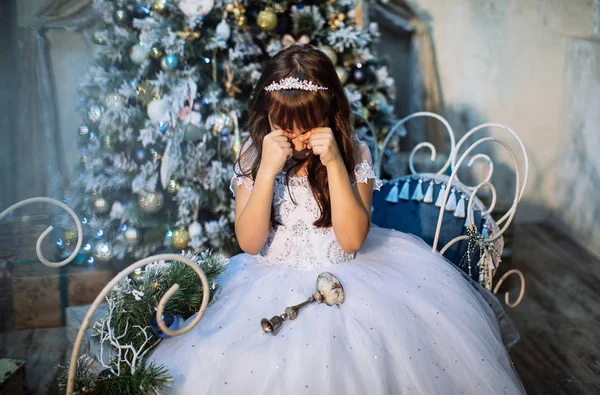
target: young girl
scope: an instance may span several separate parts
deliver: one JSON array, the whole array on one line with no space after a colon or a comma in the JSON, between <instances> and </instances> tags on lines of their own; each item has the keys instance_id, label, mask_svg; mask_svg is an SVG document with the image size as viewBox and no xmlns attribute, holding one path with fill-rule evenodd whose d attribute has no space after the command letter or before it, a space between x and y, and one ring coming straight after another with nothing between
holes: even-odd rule
<instances>
[{"instance_id":1,"label":"young girl","mask_svg":"<svg viewBox=\"0 0 600 395\"><path fill-rule=\"evenodd\" d=\"M155 350L150 360L166 366L174 377L173 394L525 394L506 349L518 339L518 333L494 296L416 237L370 225L371 191L382 183L374 177L369 149L354 134L349 103L330 59L312 46L295 45L277 54L268 62L250 101L249 136L239 154L232 183L236 201L236 236L245 253L234 256L220 282L222 287L197 327L186 335L165 340ZM325 271L334 274L342 283L346 298L339 308L317 303L305 307L294 321L287 320L275 336L263 332L260 319L282 313L286 307L305 301L314 291L318 274Z\"/></svg>"}]
</instances>

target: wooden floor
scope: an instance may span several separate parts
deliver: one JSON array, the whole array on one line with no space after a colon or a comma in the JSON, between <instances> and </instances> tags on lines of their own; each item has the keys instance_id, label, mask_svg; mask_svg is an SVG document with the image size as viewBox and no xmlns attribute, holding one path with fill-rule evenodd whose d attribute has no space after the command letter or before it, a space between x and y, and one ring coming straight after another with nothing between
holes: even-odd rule
<instances>
[{"instance_id":1,"label":"wooden floor","mask_svg":"<svg viewBox=\"0 0 600 395\"><path fill-rule=\"evenodd\" d=\"M521 304L515 308L507 310L521 333L522 340L509 351L514 364L529 394L600 394L600 260L590 255L567 236L546 225L528 225L516 228L514 252L512 266L522 270L527 284L525 296Z\"/></svg>"},{"instance_id":2,"label":"wooden floor","mask_svg":"<svg viewBox=\"0 0 600 395\"><path fill-rule=\"evenodd\" d=\"M515 228L514 251L510 267L520 268L526 277L527 285L525 296L521 304L515 308L507 310L521 333L522 340L511 349L510 354L516 368L529 394L600 394L600 261L583 250L572 240L546 225L528 225ZM57 372L57 364L65 364L68 345L64 328L25 330L0 334L0 357L10 357L27 359L28 380L33 394L59 394L53 379ZM516 282L508 287L518 286Z\"/></svg>"}]
</instances>

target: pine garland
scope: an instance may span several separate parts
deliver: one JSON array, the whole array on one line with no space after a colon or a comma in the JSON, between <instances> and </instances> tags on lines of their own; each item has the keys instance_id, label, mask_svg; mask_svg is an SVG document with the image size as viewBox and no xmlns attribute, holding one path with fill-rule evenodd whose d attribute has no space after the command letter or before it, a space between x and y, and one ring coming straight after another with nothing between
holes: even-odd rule
<instances>
[{"instance_id":1,"label":"pine garland","mask_svg":"<svg viewBox=\"0 0 600 395\"><path fill-rule=\"evenodd\" d=\"M92 336L100 340L101 354L95 359L83 354L78 361L75 383L75 394L129 394L134 395L151 393L156 394L164 393L172 379L165 367L146 362L148 354L161 340L159 336L153 332L149 325L159 301L170 287L176 283L180 285L180 289L170 298L166 306L167 312L186 319L195 314L202 301L203 289L196 273L188 266L180 262L160 262L150 264L133 278L125 278L106 296L109 309L106 316L94 323ZM228 260L220 254L214 255L209 251L199 255L191 252L183 253L184 256L196 262L204 272L211 287L211 300L219 289L216 280L225 270ZM66 389L67 371L57 380L62 389ZM114 356L107 365L103 354L111 351ZM99 375L94 373L103 368Z\"/></svg>"}]
</instances>

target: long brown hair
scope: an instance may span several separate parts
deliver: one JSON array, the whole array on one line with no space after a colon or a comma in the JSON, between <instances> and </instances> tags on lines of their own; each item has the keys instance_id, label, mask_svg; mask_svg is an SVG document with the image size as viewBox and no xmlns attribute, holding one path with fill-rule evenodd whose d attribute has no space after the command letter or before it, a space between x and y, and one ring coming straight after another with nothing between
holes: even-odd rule
<instances>
[{"instance_id":1,"label":"long brown hair","mask_svg":"<svg viewBox=\"0 0 600 395\"><path fill-rule=\"evenodd\" d=\"M260 165L263 139L270 131L269 114L272 122L285 130L291 130L295 127L301 130L308 130L322 125L326 120L333 132L342 158L349 173L353 170L356 163L355 155L357 144L353 127L353 118L350 106L333 64L326 54L313 46L307 45L294 45L280 52L268 61L260 78L256 85L249 102L249 117L246 127L250 134L243 145L244 149L236 161L236 166L243 173L238 175L255 179ZM331 227L331 209L327 173L318 156L312 154L306 158L308 182L321 212L320 216L312 225L319 227ZM309 91L292 89L267 92L263 89L271 83L289 77L296 77L328 88L327 90ZM271 211L272 225L276 226L273 209ZM289 184L289 168L286 174L286 184ZM302 162L293 167L301 166ZM244 157L248 155L250 159Z\"/></svg>"}]
</instances>

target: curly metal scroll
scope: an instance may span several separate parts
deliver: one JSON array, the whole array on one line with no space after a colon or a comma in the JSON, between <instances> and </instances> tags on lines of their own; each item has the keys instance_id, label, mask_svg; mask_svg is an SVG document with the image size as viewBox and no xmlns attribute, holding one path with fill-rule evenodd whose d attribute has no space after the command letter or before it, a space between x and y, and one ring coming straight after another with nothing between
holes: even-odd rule
<instances>
[{"instance_id":1,"label":"curly metal scroll","mask_svg":"<svg viewBox=\"0 0 600 395\"><path fill-rule=\"evenodd\" d=\"M523 182L522 186L517 178L516 188L518 194L518 197L515 205L514 203L505 215L497 221L498 226L506 221L511 222L517 207L524 193L528 181L529 165L528 155L523 142L515 131L505 125L494 123L483 123L469 130L459 141L456 146L456 152L458 152L467 139L475 133L485 128L499 128L507 132L512 135L519 145L520 150L523 156L524 166ZM472 162L477 159L483 159L487 161L489 167L488 170L488 175L483 182L489 181L493 172L493 163L487 154L476 154L468 165L471 166ZM455 155L453 160L456 160L457 155ZM514 152L510 151L513 156L514 156ZM453 161L453 167L455 167L455 163ZM493 196L495 200L495 190ZM493 211L488 208L488 212ZM456 179L460 181L457 175Z\"/></svg>"},{"instance_id":2,"label":"curly metal scroll","mask_svg":"<svg viewBox=\"0 0 600 395\"><path fill-rule=\"evenodd\" d=\"M515 195L511 208L502 219L505 223L501 230L494 235L483 240L486 242L492 242L502 236L510 224L526 184L526 178L521 189L520 187L520 175L518 163L515 154L508 145L497 138L493 137L487 137L479 140L474 143L462 154L454 167L448 182L449 186L456 179L458 170L467 157L475 148L481 144L489 141L498 143L506 148L511 157L515 171L516 182ZM472 229L473 225L471 215L471 211L474 199L479 190L485 186L490 188L494 198L492 204L485 213L492 211L495 204L495 190L490 182L491 177L493 170L493 165L487 155L479 154L471 158L468 164L470 166L479 158L486 159L490 165L488 175L485 180L475 187L472 187L472 192L468 202L467 213L467 223ZM516 269L512 269L500 279L493 292L497 293L499 286L509 274L514 273L520 274L521 282L521 289L518 297L515 303L509 303L509 295L507 291L505 296L506 304L510 307L514 307L519 304L522 299L525 289L525 282L522 273ZM439 216L432 250L437 252L437 247L444 211L450 192L450 188L446 188L443 199ZM452 245L458 241L468 239L468 236L459 236L448 242L440 251L441 255ZM486 288L491 290L492 282L492 272L489 267L489 280L485 282ZM484 124L474 129L475 131L491 124ZM492 262L488 252L486 255L488 262ZM527 170L524 175L527 177ZM497 224L502 224L499 220ZM523 151L526 157L526 151ZM461 140L460 144L465 141Z\"/></svg>"},{"instance_id":3,"label":"curly metal scroll","mask_svg":"<svg viewBox=\"0 0 600 395\"><path fill-rule=\"evenodd\" d=\"M162 319L162 315L168 300L179 288L179 284L174 284L165 294L161 299L158 305L156 315L158 325L163 332L170 336L176 336L184 334L190 331L197 325L204 314L208 305L210 290L207 278L201 268L192 260L179 254L159 254L138 261L129 266L119 273L107 284L96 298L84 318L77 335L71 357L68 376L67 389L67 395L72 395L74 390L74 383L77 365L77 360L84 334L88 327L92 316L108 294L121 280L139 268L143 267L151 263L159 261L178 261L183 263L192 268L201 280L203 291L202 302L199 310L193 320L183 328L174 331L169 329L164 323Z\"/></svg>"},{"instance_id":4,"label":"curly metal scroll","mask_svg":"<svg viewBox=\"0 0 600 395\"><path fill-rule=\"evenodd\" d=\"M444 125L450 136L450 153L449 157L442 168L436 174L443 174L450 165L454 163L455 149L455 137L452 129L446 119L437 114L430 112L416 112L400 120L395 124L387 135L382 145L379 155L377 156L376 171L376 175L379 179L381 171L381 167L385 150L394 135L404 123L411 119L419 117L429 117L437 119ZM415 146L411 152L409 159L409 167L413 175L418 174L414 167L414 154L420 149L424 147L428 148L431 152L431 161L434 161L437 153L435 147L430 142L423 142Z\"/></svg>"},{"instance_id":5,"label":"curly metal scroll","mask_svg":"<svg viewBox=\"0 0 600 395\"><path fill-rule=\"evenodd\" d=\"M78 234L77 243L73 252L65 260L58 262L53 262L46 259L41 252L41 247L45 237L54 229L53 226L49 226L39 237L36 244L36 253L38 258L44 265L55 268L63 266L71 262L80 251L83 239L82 235L83 235L82 227L78 217L72 209L65 204L55 199L44 197L36 197L32 198L26 199L14 204L0 213L0 221L10 212L25 205L33 203L48 203L53 204L62 208L72 217L76 225Z\"/></svg>"},{"instance_id":6,"label":"curly metal scroll","mask_svg":"<svg viewBox=\"0 0 600 395\"><path fill-rule=\"evenodd\" d=\"M497 294L500 286L505 281L507 277L514 273L518 275L521 281L520 282L521 285L519 295L517 299L514 303L509 303L509 294L508 290L505 294L505 301L506 305L512 308L518 305L521 301L523 297L525 290L525 281L523 273L517 269L510 269L499 279L493 291L494 294Z\"/></svg>"}]
</instances>

